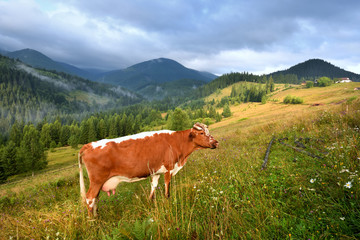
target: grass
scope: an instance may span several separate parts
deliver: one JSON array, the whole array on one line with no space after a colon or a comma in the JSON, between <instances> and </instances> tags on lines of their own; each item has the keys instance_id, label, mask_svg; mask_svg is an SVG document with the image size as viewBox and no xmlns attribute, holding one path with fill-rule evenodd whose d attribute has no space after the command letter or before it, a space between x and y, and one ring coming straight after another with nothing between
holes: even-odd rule
<instances>
[{"instance_id":1,"label":"grass","mask_svg":"<svg viewBox=\"0 0 360 240\"><path fill-rule=\"evenodd\" d=\"M360 160L360 100L352 91L339 97L321 92L331 91L327 88L318 89L317 93L306 89L291 89L275 94L273 98L280 98L289 94L304 98L304 105L287 105L277 102L269 102L265 104L242 104L232 107L233 116L221 122L211 125L211 133L220 143L219 149L198 151L191 155L186 166L172 180L171 196L169 200L163 196L164 190L162 177L153 202L147 199L150 189L150 180L134 183L119 184L116 196L107 197L103 192L100 196L99 217L94 220L88 219L85 207L80 204L77 168L61 172L60 176L40 175L37 183L19 186L6 186L6 191L0 185L0 239L149 239L356 239L360 238L359 164ZM76 165L77 158L73 150L65 148L49 154L50 166L63 168L62 161ZM306 151L321 157L320 159L311 157L281 144L278 139L289 145L302 144ZM277 139L272 146L267 169L260 170L268 144L273 137ZM314 107L310 104L322 101L325 104ZM351 100L334 105L340 99ZM314 93L319 99L313 98Z\"/></svg>"}]
</instances>

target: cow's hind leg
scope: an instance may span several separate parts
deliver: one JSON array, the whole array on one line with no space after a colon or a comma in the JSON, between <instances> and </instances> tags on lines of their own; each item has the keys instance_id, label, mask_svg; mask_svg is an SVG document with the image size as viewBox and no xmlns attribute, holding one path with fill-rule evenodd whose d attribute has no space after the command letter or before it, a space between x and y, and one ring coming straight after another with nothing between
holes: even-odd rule
<instances>
[{"instance_id":1,"label":"cow's hind leg","mask_svg":"<svg viewBox=\"0 0 360 240\"><path fill-rule=\"evenodd\" d=\"M97 200L102 184L94 183L90 182L90 186L88 191L86 195L86 202L89 216L96 216L97 202Z\"/></svg>"},{"instance_id":2,"label":"cow's hind leg","mask_svg":"<svg viewBox=\"0 0 360 240\"><path fill-rule=\"evenodd\" d=\"M165 185L165 195L167 198L170 197L170 193L169 191L170 185L171 175L169 170L168 173L167 171L164 175Z\"/></svg>"},{"instance_id":3,"label":"cow's hind leg","mask_svg":"<svg viewBox=\"0 0 360 240\"><path fill-rule=\"evenodd\" d=\"M152 177L151 188L151 192L149 198L149 199L153 199L154 198L154 194L157 186L158 185L158 181L160 177L160 175L153 175Z\"/></svg>"}]
</instances>

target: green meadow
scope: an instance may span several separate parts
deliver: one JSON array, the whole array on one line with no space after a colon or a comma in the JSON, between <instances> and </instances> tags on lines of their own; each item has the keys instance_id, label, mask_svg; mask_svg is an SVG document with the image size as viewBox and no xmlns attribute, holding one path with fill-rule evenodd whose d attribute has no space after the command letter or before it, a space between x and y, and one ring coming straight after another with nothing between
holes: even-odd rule
<instances>
[{"instance_id":1,"label":"green meadow","mask_svg":"<svg viewBox=\"0 0 360 240\"><path fill-rule=\"evenodd\" d=\"M109 197L104 193L100 193L98 216L93 219L88 217L86 207L80 202L77 150L69 147L58 148L48 152L49 167L34 176L15 176L6 184L0 185L0 239L277 239L360 239L360 91L354 91L360 83L348 83L319 88L305 89L299 86L285 88L281 85L268 99L266 103L246 103L231 105L232 116L210 126L210 133L221 143L218 149L197 151L190 156L186 165L172 180L169 199L165 198L162 176L154 200L149 200L150 179L134 183L123 183L118 186L116 194ZM303 99L302 104L284 104L283 99L289 95ZM229 95L231 87L206 99ZM273 140L265 167L264 161L270 141Z\"/></svg>"}]
</instances>

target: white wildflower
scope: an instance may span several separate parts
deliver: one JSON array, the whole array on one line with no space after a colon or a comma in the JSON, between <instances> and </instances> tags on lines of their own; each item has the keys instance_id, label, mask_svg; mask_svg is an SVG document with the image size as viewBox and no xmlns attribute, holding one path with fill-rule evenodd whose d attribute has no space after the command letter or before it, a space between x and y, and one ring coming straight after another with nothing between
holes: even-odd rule
<instances>
[{"instance_id":1,"label":"white wildflower","mask_svg":"<svg viewBox=\"0 0 360 240\"><path fill-rule=\"evenodd\" d=\"M352 186L352 182L350 181L348 182L343 186L350 189Z\"/></svg>"},{"instance_id":2,"label":"white wildflower","mask_svg":"<svg viewBox=\"0 0 360 240\"><path fill-rule=\"evenodd\" d=\"M316 180L317 179L310 179L310 183L314 183Z\"/></svg>"},{"instance_id":3,"label":"white wildflower","mask_svg":"<svg viewBox=\"0 0 360 240\"><path fill-rule=\"evenodd\" d=\"M344 221L345 219L345 217L340 217L340 220Z\"/></svg>"}]
</instances>

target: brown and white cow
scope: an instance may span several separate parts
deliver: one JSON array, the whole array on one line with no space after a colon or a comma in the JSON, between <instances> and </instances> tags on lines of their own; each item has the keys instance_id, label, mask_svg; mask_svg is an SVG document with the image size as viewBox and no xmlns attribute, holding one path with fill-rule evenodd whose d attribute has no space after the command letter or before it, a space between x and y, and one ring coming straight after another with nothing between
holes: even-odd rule
<instances>
[{"instance_id":1,"label":"brown and white cow","mask_svg":"<svg viewBox=\"0 0 360 240\"><path fill-rule=\"evenodd\" d=\"M100 190L105 191L110 196L111 191L114 195L117 185L121 182L133 182L142 180L150 176L152 177L150 199L153 198L160 174L164 174L165 180L165 195L169 198L169 188L171 176L174 176L185 164L189 155L195 150L209 148L213 149L218 147L218 143L210 134L206 125L197 122L191 129L180 131L173 131L165 130L141 133L129 136L122 137L115 139L105 139L87 144L82 147L79 153L80 187L81 196L88 209L89 215L96 215L97 201ZM90 183L89 190L85 194L85 189L82 165L84 163L88 172Z\"/></svg>"}]
</instances>

